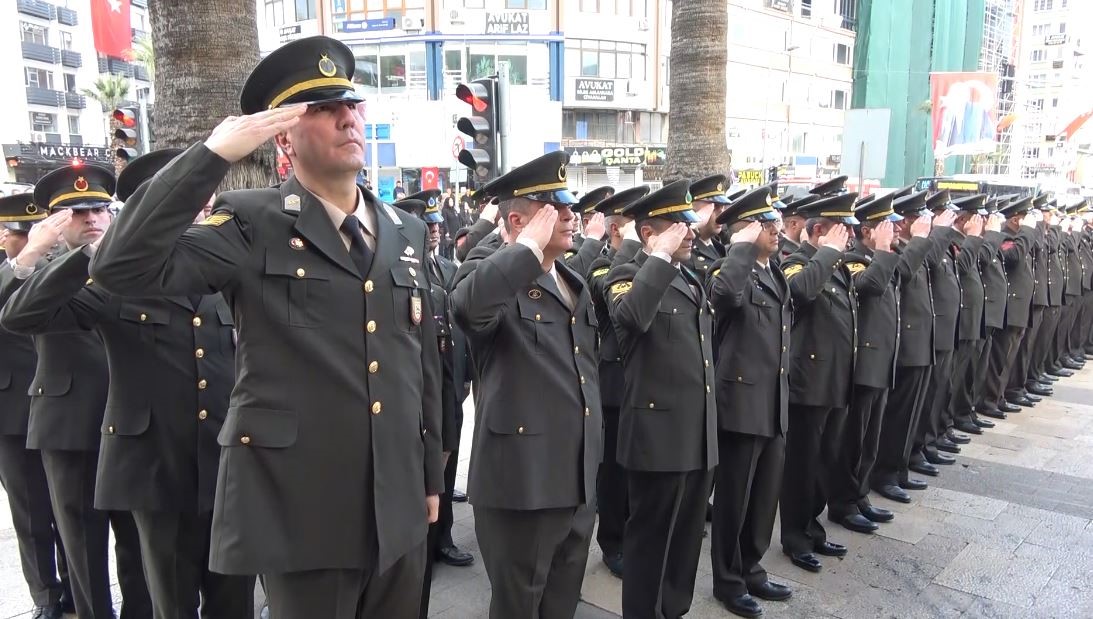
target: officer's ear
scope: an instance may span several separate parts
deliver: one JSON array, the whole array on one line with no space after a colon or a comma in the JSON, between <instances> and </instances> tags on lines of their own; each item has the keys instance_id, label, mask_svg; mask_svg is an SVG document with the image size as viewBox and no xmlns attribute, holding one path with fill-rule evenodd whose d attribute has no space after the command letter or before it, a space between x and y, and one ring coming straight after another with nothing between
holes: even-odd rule
<instances>
[{"instance_id":1,"label":"officer's ear","mask_svg":"<svg viewBox=\"0 0 1093 619\"><path fill-rule=\"evenodd\" d=\"M276 145L289 157L295 157L295 152L291 140L286 132L283 132L276 135L274 138Z\"/></svg>"}]
</instances>

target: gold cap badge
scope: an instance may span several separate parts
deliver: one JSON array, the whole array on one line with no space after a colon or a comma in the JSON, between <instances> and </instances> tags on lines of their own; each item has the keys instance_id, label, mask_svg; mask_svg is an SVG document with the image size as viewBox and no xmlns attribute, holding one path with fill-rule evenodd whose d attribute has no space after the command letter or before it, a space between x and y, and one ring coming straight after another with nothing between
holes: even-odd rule
<instances>
[{"instance_id":1,"label":"gold cap badge","mask_svg":"<svg viewBox=\"0 0 1093 619\"><path fill-rule=\"evenodd\" d=\"M335 75L337 71L337 68L334 62L324 53L318 63L318 69L321 74L326 77L331 77Z\"/></svg>"},{"instance_id":2,"label":"gold cap badge","mask_svg":"<svg viewBox=\"0 0 1093 619\"><path fill-rule=\"evenodd\" d=\"M88 183L84 177L80 176L75 181L73 186L76 191L82 192L87 191L89 186Z\"/></svg>"}]
</instances>

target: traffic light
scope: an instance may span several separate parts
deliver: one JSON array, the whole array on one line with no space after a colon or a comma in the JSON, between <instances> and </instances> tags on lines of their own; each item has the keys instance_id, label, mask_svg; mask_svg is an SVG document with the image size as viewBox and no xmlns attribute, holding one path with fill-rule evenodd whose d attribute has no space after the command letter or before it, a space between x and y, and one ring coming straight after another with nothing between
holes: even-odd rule
<instances>
[{"instance_id":1,"label":"traffic light","mask_svg":"<svg viewBox=\"0 0 1093 619\"><path fill-rule=\"evenodd\" d=\"M468 117L459 117L455 126L474 141L458 153L458 161L471 170L477 183L483 183L499 176L500 166L499 129L500 121L497 80L493 78L484 78L465 84L458 84L455 96L472 107L472 115Z\"/></svg>"},{"instance_id":2,"label":"traffic light","mask_svg":"<svg viewBox=\"0 0 1093 619\"><path fill-rule=\"evenodd\" d=\"M139 125L137 113L134 108L123 107L114 110L112 116L117 125L113 136L116 141L116 157L128 161L138 156L140 144Z\"/></svg>"}]
</instances>

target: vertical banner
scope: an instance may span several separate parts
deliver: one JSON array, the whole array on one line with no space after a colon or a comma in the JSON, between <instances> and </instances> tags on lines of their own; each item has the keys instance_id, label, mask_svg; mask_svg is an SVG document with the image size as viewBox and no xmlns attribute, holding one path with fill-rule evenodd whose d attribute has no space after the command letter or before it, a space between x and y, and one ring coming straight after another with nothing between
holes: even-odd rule
<instances>
[{"instance_id":1,"label":"vertical banner","mask_svg":"<svg viewBox=\"0 0 1093 619\"><path fill-rule=\"evenodd\" d=\"M130 0L91 0L91 15L94 44L96 51L108 57L123 58L132 45L132 33L130 19Z\"/></svg>"},{"instance_id":2,"label":"vertical banner","mask_svg":"<svg viewBox=\"0 0 1093 619\"><path fill-rule=\"evenodd\" d=\"M990 72L953 72L949 73L931 73L931 107L933 134L933 148L935 159L953 155L967 155L994 152L996 145L998 75Z\"/></svg>"},{"instance_id":3,"label":"vertical banner","mask_svg":"<svg viewBox=\"0 0 1093 619\"><path fill-rule=\"evenodd\" d=\"M439 169L436 167L427 167L422 168L421 177L421 190L436 189L438 188L439 180Z\"/></svg>"}]
</instances>

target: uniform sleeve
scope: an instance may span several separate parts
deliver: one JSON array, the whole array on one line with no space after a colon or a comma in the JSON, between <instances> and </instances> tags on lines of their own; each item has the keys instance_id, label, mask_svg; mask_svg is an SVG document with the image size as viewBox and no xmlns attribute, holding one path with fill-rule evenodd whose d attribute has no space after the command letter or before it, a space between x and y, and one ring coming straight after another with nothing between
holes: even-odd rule
<instances>
[{"instance_id":1,"label":"uniform sleeve","mask_svg":"<svg viewBox=\"0 0 1093 619\"><path fill-rule=\"evenodd\" d=\"M469 334L485 333L496 329L519 290L533 281L543 272L541 263L537 260L531 249L521 244L514 244L502 248L482 258L471 256L461 266L456 275L452 295L453 313L459 325Z\"/></svg>"},{"instance_id":2,"label":"uniform sleeve","mask_svg":"<svg viewBox=\"0 0 1093 619\"><path fill-rule=\"evenodd\" d=\"M442 367L437 342L437 334L435 320L422 320L421 325L421 362L423 381L422 396L424 459L424 482L426 496L438 495L444 492L442 441L443 437L443 404ZM423 316L434 316L431 295L423 294ZM425 256L426 238L427 233L423 232L418 250Z\"/></svg>"},{"instance_id":3,"label":"uniform sleeve","mask_svg":"<svg viewBox=\"0 0 1093 619\"><path fill-rule=\"evenodd\" d=\"M456 248L455 252L456 257L462 262L466 260L469 252L497 227L486 219L479 218L469 227L464 244L460 247Z\"/></svg>"},{"instance_id":4,"label":"uniform sleeve","mask_svg":"<svg viewBox=\"0 0 1093 619\"><path fill-rule=\"evenodd\" d=\"M679 272L677 268L665 260L650 256L635 273L631 274L632 266L624 265L617 273L613 271L608 277L606 300L612 320L617 329L637 334L645 333L651 325L668 287Z\"/></svg>"},{"instance_id":5,"label":"uniform sleeve","mask_svg":"<svg viewBox=\"0 0 1093 619\"><path fill-rule=\"evenodd\" d=\"M214 293L229 286L249 251L250 241L248 227L235 215L229 192L218 198L213 214L201 224L191 225L195 216L226 174L229 164L202 144L197 144L167 166L133 195L108 231L91 264L91 276L110 292L130 296L158 296Z\"/></svg>"},{"instance_id":6,"label":"uniform sleeve","mask_svg":"<svg viewBox=\"0 0 1093 619\"><path fill-rule=\"evenodd\" d=\"M90 330L97 324L107 303L107 298L103 291L89 286L88 271L89 258L83 251L72 251L33 274L11 297L0 312L0 324L6 330L19 333L34 334Z\"/></svg>"},{"instance_id":7,"label":"uniform sleeve","mask_svg":"<svg viewBox=\"0 0 1093 619\"><path fill-rule=\"evenodd\" d=\"M893 252L886 251L874 252L872 261L868 265L858 262L852 262L848 260L846 264L851 273L857 293L862 295L879 297L884 295L892 281L900 257Z\"/></svg>"},{"instance_id":8,"label":"uniform sleeve","mask_svg":"<svg viewBox=\"0 0 1093 619\"><path fill-rule=\"evenodd\" d=\"M744 302L745 293L751 285L751 272L758 258L758 248L752 243L734 243L729 247L726 257L718 262L711 268L709 281L710 298L716 311L727 311L741 307Z\"/></svg>"},{"instance_id":9,"label":"uniform sleeve","mask_svg":"<svg viewBox=\"0 0 1093 619\"><path fill-rule=\"evenodd\" d=\"M1005 263L1008 267L1012 267L1029 254L1031 249L1035 232L1032 228L1026 226L1022 226L1013 239L1008 239L1002 243L1001 249Z\"/></svg>"},{"instance_id":10,"label":"uniform sleeve","mask_svg":"<svg viewBox=\"0 0 1093 619\"><path fill-rule=\"evenodd\" d=\"M614 267L631 261L642 249L641 243L632 239L625 239L621 244L612 261L610 266Z\"/></svg>"},{"instance_id":11,"label":"uniform sleeve","mask_svg":"<svg viewBox=\"0 0 1093 619\"><path fill-rule=\"evenodd\" d=\"M984 241L982 237L966 236L960 247L960 252L957 258L957 265L958 273L963 273L973 271L978 269L978 261L983 245Z\"/></svg>"},{"instance_id":12,"label":"uniform sleeve","mask_svg":"<svg viewBox=\"0 0 1093 619\"><path fill-rule=\"evenodd\" d=\"M586 238L577 253L566 259L566 265L582 276L587 276L592 264L602 253L604 243L599 240Z\"/></svg>"},{"instance_id":13,"label":"uniform sleeve","mask_svg":"<svg viewBox=\"0 0 1093 619\"><path fill-rule=\"evenodd\" d=\"M825 283L830 279L844 252L828 247L820 247L805 265L795 260L787 260L782 266L784 275L788 281L792 298L796 301L802 303L811 303L822 291Z\"/></svg>"},{"instance_id":14,"label":"uniform sleeve","mask_svg":"<svg viewBox=\"0 0 1093 619\"><path fill-rule=\"evenodd\" d=\"M900 275L901 280L908 281L916 275L919 269L925 265L927 253L933 248L933 244L928 238L918 237L913 237L906 245L900 255L897 263L896 270Z\"/></svg>"}]
</instances>

